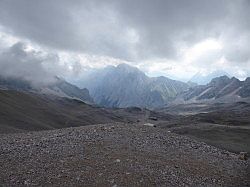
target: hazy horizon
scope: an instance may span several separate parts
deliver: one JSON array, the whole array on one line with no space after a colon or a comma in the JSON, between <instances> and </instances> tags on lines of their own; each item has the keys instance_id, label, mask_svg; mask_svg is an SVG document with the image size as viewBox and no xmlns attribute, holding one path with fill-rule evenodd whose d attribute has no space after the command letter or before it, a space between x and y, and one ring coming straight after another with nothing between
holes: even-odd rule
<instances>
[{"instance_id":1,"label":"hazy horizon","mask_svg":"<svg viewBox=\"0 0 250 187\"><path fill-rule=\"evenodd\" d=\"M0 162L0 186L120 186L249 186L250 182L249 158L250 146L250 0L0 0Z\"/></svg>"}]
</instances>

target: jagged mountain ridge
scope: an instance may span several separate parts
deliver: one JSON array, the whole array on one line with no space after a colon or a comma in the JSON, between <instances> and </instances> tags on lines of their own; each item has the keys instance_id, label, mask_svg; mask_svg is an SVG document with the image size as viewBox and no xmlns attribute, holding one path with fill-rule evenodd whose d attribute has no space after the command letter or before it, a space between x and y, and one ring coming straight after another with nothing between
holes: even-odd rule
<instances>
[{"instance_id":1,"label":"jagged mountain ridge","mask_svg":"<svg viewBox=\"0 0 250 187\"><path fill-rule=\"evenodd\" d=\"M189 88L188 84L178 81L172 80L163 76L150 78L137 68L130 66L126 64L121 64L116 67L112 66L109 66L92 74L86 79L82 81L82 86L88 88L92 97L97 104L108 107L126 107L133 106L153 108L162 106L174 99L177 94Z\"/></svg>"},{"instance_id":2,"label":"jagged mountain ridge","mask_svg":"<svg viewBox=\"0 0 250 187\"><path fill-rule=\"evenodd\" d=\"M9 77L4 77L0 76L0 89L9 90L26 91L33 92L37 93L50 94L63 97L66 97L78 99L90 104L92 104L93 100L89 94L89 90L85 88L81 89L76 86L69 83L61 78L55 77L55 81L47 85L34 85L32 84L28 81L20 79Z\"/></svg>"},{"instance_id":3,"label":"jagged mountain ridge","mask_svg":"<svg viewBox=\"0 0 250 187\"><path fill-rule=\"evenodd\" d=\"M250 78L248 78L244 81L241 81L234 77L230 78L226 76L223 76L219 77L213 78L211 82L206 85L201 85L191 88L188 90L178 95L173 103L187 102L191 103L192 102L214 101L233 102L244 100L249 100L250 94Z\"/></svg>"}]
</instances>

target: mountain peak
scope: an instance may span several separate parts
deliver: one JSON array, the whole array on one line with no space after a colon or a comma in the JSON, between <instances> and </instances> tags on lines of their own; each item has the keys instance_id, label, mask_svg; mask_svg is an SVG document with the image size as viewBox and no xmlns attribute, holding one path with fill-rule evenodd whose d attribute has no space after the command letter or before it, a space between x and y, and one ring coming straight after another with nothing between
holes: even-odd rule
<instances>
[{"instance_id":1,"label":"mountain peak","mask_svg":"<svg viewBox=\"0 0 250 187\"><path fill-rule=\"evenodd\" d=\"M247 77L245 80L246 83L250 83L250 77Z\"/></svg>"},{"instance_id":2,"label":"mountain peak","mask_svg":"<svg viewBox=\"0 0 250 187\"><path fill-rule=\"evenodd\" d=\"M212 80L209 84L205 85L201 85L187 91L182 94L177 98L179 99L174 102L179 102L182 98L186 103L187 101L192 102L206 102L209 100L212 102L233 102L242 100L250 97L250 77L245 80L246 81L241 81L233 76L231 79L227 76L221 76L213 79Z\"/></svg>"},{"instance_id":3,"label":"mountain peak","mask_svg":"<svg viewBox=\"0 0 250 187\"><path fill-rule=\"evenodd\" d=\"M131 72L142 72L136 67L128 65L130 64L123 63L118 65L117 65L116 69L118 69L118 70L130 73Z\"/></svg>"},{"instance_id":4,"label":"mountain peak","mask_svg":"<svg viewBox=\"0 0 250 187\"><path fill-rule=\"evenodd\" d=\"M215 85L213 84L217 85L220 84L218 85L223 84L227 84L230 80L231 79L227 76L226 75L218 77L212 79L210 83L208 84L212 84Z\"/></svg>"},{"instance_id":5,"label":"mountain peak","mask_svg":"<svg viewBox=\"0 0 250 187\"><path fill-rule=\"evenodd\" d=\"M148 76L137 68L126 64L120 64L112 69L113 70L103 72L103 70L99 70L99 72L96 72L83 82L84 87L88 88L92 97L96 103L102 106L111 107L128 107L132 106L152 108L162 106L168 102L172 99L179 93L187 89L188 85L182 82L169 79L165 77L156 77L152 78Z\"/></svg>"},{"instance_id":6,"label":"mountain peak","mask_svg":"<svg viewBox=\"0 0 250 187\"><path fill-rule=\"evenodd\" d=\"M232 77L231 80L233 82L242 82L240 80L235 77Z\"/></svg>"}]
</instances>

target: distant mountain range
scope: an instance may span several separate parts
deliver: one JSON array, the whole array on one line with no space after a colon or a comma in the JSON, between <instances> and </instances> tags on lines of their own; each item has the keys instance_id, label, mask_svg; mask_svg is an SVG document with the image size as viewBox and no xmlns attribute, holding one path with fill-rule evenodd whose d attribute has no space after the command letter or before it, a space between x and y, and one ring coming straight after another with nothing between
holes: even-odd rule
<instances>
[{"instance_id":1,"label":"distant mountain range","mask_svg":"<svg viewBox=\"0 0 250 187\"><path fill-rule=\"evenodd\" d=\"M55 81L53 83L46 85L32 85L30 82L20 79L8 77L8 78L0 76L0 89L7 90L27 91L30 92L46 94L50 94L62 97L65 97L77 99L81 100L89 104L93 104L93 100L89 94L89 92L86 88L82 89L81 89L76 86L71 84L64 80L57 77L55 77Z\"/></svg>"},{"instance_id":2,"label":"distant mountain range","mask_svg":"<svg viewBox=\"0 0 250 187\"><path fill-rule=\"evenodd\" d=\"M162 76L160 77L149 77L137 68L125 64L121 64L116 67L114 66L109 66L103 69L95 71L81 81L82 89L56 76L54 81L47 85L34 85L27 81L20 79L0 76L0 90L12 90L42 94L53 95L81 100L88 104L96 104L100 106L112 108L141 107L149 108L150 109L163 107L167 105L176 104L204 102L227 102L249 101L250 97L250 78L248 78L244 81L241 81L234 77L223 76L215 78L209 83L205 85L197 85L190 82L186 83L170 79Z\"/></svg>"},{"instance_id":3,"label":"distant mountain range","mask_svg":"<svg viewBox=\"0 0 250 187\"><path fill-rule=\"evenodd\" d=\"M184 103L205 102L203 101L212 102L235 102L240 101L249 100L250 96L250 78L248 78L244 81L241 81L234 77L230 78L226 76L222 76L220 77L214 78L211 82L206 85L202 85L191 88L188 90L179 94L173 102L174 103Z\"/></svg>"},{"instance_id":4,"label":"distant mountain range","mask_svg":"<svg viewBox=\"0 0 250 187\"><path fill-rule=\"evenodd\" d=\"M162 76L160 77L155 77L151 78L147 76L141 71L138 68L130 66L126 64L121 64L116 67L110 66L95 72L89 75L86 79L82 81L82 86L90 90L90 94L94 100L97 104L107 107L127 107L131 106L146 107L150 108L163 106L175 98L177 94L178 94L188 89L190 86L189 84L182 82L173 80Z\"/></svg>"},{"instance_id":5,"label":"distant mountain range","mask_svg":"<svg viewBox=\"0 0 250 187\"><path fill-rule=\"evenodd\" d=\"M190 80L190 82L196 83L200 85L205 85L207 84L214 78L226 75L226 76L231 77L227 72L219 70L215 71L214 71L208 74L203 74L200 72L196 73Z\"/></svg>"}]
</instances>

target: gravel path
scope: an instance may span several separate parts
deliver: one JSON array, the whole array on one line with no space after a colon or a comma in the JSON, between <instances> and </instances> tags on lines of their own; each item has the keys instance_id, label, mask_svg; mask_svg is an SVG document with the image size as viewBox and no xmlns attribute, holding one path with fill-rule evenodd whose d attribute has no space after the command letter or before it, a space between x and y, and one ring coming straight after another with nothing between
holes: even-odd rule
<instances>
[{"instance_id":1,"label":"gravel path","mask_svg":"<svg viewBox=\"0 0 250 187\"><path fill-rule=\"evenodd\" d=\"M4 186L28 186L32 185L49 186L145 186L248 186L250 182L249 162L240 160L235 154L215 148L204 143L198 142L186 137L174 134L162 129L140 125L124 124L106 124L73 128L17 134L1 135L0 140L0 183Z\"/></svg>"}]
</instances>

